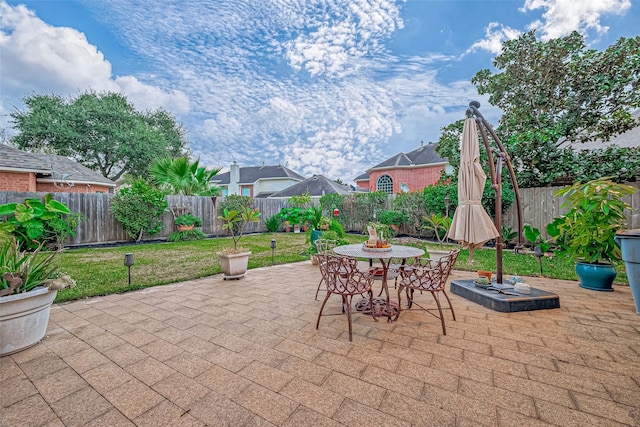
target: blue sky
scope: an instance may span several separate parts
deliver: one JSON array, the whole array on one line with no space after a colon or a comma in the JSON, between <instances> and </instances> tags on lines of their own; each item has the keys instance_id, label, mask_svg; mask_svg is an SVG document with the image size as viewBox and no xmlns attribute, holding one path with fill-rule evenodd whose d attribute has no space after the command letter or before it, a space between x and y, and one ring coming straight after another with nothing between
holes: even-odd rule
<instances>
[{"instance_id":1,"label":"blue sky","mask_svg":"<svg viewBox=\"0 0 640 427\"><path fill-rule=\"evenodd\" d=\"M576 30L584 34L590 47L602 50L621 37L637 37L640 26L640 0L406 0L36 0L28 1L0 0L0 128L12 135L8 114L16 108L23 109L21 98L32 93L54 93L68 98L87 90L122 92L139 110L165 108L185 127L193 155L210 167L227 167L234 159L243 166L284 164L303 175L321 174L348 182L370 167L400 152L410 152L423 142L436 142L442 127L462 117L470 100L480 100L485 117L496 124L501 112L479 96L470 81L479 69L489 68L503 41L535 27L541 39L555 38Z\"/></svg>"}]
</instances>

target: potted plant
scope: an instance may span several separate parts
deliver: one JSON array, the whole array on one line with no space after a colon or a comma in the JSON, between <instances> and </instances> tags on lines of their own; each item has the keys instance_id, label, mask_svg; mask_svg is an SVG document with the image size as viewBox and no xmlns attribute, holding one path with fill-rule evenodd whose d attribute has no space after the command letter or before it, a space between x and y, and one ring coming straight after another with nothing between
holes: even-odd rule
<instances>
[{"instance_id":1,"label":"potted plant","mask_svg":"<svg viewBox=\"0 0 640 427\"><path fill-rule=\"evenodd\" d=\"M232 238L233 242L233 248L226 248L217 253L223 274L223 279L238 279L245 276L247 270L249 257L251 252L238 247L238 243L243 235L247 225L251 222L260 222L260 213L257 208L250 208L246 206L242 206L239 210L224 209L223 214L217 218L223 221L223 230L227 230Z\"/></svg>"},{"instance_id":2,"label":"potted plant","mask_svg":"<svg viewBox=\"0 0 640 427\"><path fill-rule=\"evenodd\" d=\"M74 287L75 283L68 275L58 273L53 262L57 252L41 253L43 242L32 252L22 251L19 244L14 237L4 234L0 240L0 264L2 269L0 276L0 356L14 353L34 345L44 337L48 322L51 304L54 300L59 289Z\"/></svg>"},{"instance_id":3,"label":"potted plant","mask_svg":"<svg viewBox=\"0 0 640 427\"><path fill-rule=\"evenodd\" d=\"M451 219L447 216L443 216L439 213L436 213L429 216L423 216L423 223L422 228L433 233L438 242L438 249L428 249L429 258L433 260L438 260L442 257L448 255L449 251L444 249L444 240L451 225Z\"/></svg>"},{"instance_id":4,"label":"potted plant","mask_svg":"<svg viewBox=\"0 0 640 427\"><path fill-rule=\"evenodd\" d=\"M613 291L612 285L616 275L616 271L613 265L621 259L620 247L615 242L616 233L624 228L626 220L624 210L631 207L621 199L633 193L635 189L627 185L615 183L607 178L602 178L583 183L578 183L555 192L554 196L566 196L566 200L562 206L568 208L568 212L552 221L547 227L548 234L553 238L557 246L555 251L556 255L570 258L576 261L576 273L579 278L581 287L588 289L602 291Z\"/></svg>"},{"instance_id":5,"label":"potted plant","mask_svg":"<svg viewBox=\"0 0 640 427\"><path fill-rule=\"evenodd\" d=\"M174 223L177 227L179 231L186 231L191 230L195 227L198 227L202 226L202 221L200 217L196 217L189 213L185 213L176 217Z\"/></svg>"}]
</instances>

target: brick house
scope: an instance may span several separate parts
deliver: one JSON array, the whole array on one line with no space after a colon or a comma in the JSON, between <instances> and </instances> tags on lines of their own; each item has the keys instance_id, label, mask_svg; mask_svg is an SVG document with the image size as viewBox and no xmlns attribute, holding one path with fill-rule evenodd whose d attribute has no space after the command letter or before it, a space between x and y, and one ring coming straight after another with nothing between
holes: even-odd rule
<instances>
[{"instance_id":1,"label":"brick house","mask_svg":"<svg viewBox=\"0 0 640 427\"><path fill-rule=\"evenodd\" d=\"M63 156L44 154L30 153L0 143L0 191L33 192L97 193L112 193L116 185L113 181L90 169L78 163Z\"/></svg>"},{"instance_id":2,"label":"brick house","mask_svg":"<svg viewBox=\"0 0 640 427\"><path fill-rule=\"evenodd\" d=\"M391 194L420 190L437 182L441 176L441 172L447 168L448 164L447 160L439 156L435 150L437 143L430 143L426 145L422 144L419 148L409 153L400 153L369 169L354 179L357 186L372 191L385 191Z\"/></svg>"},{"instance_id":3,"label":"brick house","mask_svg":"<svg viewBox=\"0 0 640 427\"><path fill-rule=\"evenodd\" d=\"M216 175L212 178L211 183L221 188L221 195L224 196L231 194L248 196L256 198L264 198L269 196L274 193L289 187L304 180L304 177L289 169L282 165L272 166L259 166L241 167L234 161L229 170L231 171Z\"/></svg>"}]
</instances>

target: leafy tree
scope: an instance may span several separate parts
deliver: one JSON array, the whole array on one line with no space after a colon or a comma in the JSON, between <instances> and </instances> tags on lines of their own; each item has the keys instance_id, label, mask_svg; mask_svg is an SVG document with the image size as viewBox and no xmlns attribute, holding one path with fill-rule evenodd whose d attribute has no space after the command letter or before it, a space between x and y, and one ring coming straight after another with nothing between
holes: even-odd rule
<instances>
[{"instance_id":1,"label":"leafy tree","mask_svg":"<svg viewBox=\"0 0 640 427\"><path fill-rule=\"evenodd\" d=\"M14 126L19 132L12 140L19 148L34 152L48 152L70 157L89 168L98 171L105 177L116 180L128 173L136 177L146 177L149 173L149 165L153 159L161 156L178 157L185 154L186 141L184 131L170 114L162 109L143 113L136 111L123 95L112 93L99 94L90 91L82 94L74 99L66 100L56 95L32 95L25 98L26 111L17 111L11 114Z\"/></svg>"},{"instance_id":2,"label":"leafy tree","mask_svg":"<svg viewBox=\"0 0 640 427\"><path fill-rule=\"evenodd\" d=\"M564 37L543 42L536 40L536 35L533 31L504 43L502 53L494 59L493 64L500 71L495 73L487 69L479 71L472 80L480 94L489 94L489 102L501 108L503 112L498 130L518 173L518 181L523 187L549 184L565 173L564 168L573 162L573 152L559 148L562 143L598 140L608 141L611 137L640 125L640 121L633 119L631 112L640 106L640 37L620 39L603 52L586 48L583 36L576 32Z\"/></svg>"},{"instance_id":3,"label":"leafy tree","mask_svg":"<svg viewBox=\"0 0 640 427\"><path fill-rule=\"evenodd\" d=\"M211 184L211 179L218 173L220 169L215 169L209 170L199 164L199 159L192 162L186 156L173 159L168 157L159 158L154 160L150 169L153 182L169 194L173 194L191 196L209 196L218 195L220 191L218 187Z\"/></svg>"},{"instance_id":4,"label":"leafy tree","mask_svg":"<svg viewBox=\"0 0 640 427\"><path fill-rule=\"evenodd\" d=\"M140 241L145 233L149 235L157 234L162 228L162 222L160 217L168 208L168 204L163 193L149 185L146 181L139 179L133 182L129 187L121 188L118 194L113 197L111 209L116 220L122 223L125 230L131 238Z\"/></svg>"}]
</instances>

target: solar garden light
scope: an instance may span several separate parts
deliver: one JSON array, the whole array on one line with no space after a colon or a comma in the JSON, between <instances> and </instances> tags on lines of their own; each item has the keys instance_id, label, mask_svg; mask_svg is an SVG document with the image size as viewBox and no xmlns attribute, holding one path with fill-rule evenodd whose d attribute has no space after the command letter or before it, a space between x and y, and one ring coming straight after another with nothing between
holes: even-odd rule
<instances>
[{"instance_id":1,"label":"solar garden light","mask_svg":"<svg viewBox=\"0 0 640 427\"><path fill-rule=\"evenodd\" d=\"M272 266L274 263L274 252L276 248L276 240L274 239L272 239L270 245L272 252Z\"/></svg>"},{"instance_id":2,"label":"solar garden light","mask_svg":"<svg viewBox=\"0 0 640 427\"><path fill-rule=\"evenodd\" d=\"M134 265L134 260L133 253L126 253L125 256L124 261L124 265L129 268L128 269L128 284L131 285L131 266Z\"/></svg>"}]
</instances>

